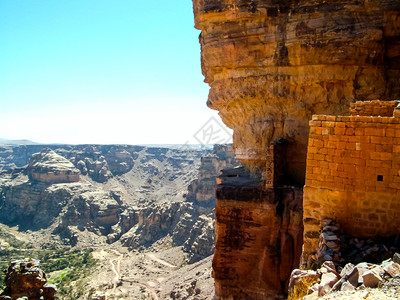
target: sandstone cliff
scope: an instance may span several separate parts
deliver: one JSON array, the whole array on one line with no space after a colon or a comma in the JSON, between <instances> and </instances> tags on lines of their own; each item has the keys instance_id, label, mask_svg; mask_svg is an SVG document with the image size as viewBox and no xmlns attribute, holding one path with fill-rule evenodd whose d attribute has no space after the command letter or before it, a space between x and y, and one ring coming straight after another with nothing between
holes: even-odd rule
<instances>
[{"instance_id":1,"label":"sandstone cliff","mask_svg":"<svg viewBox=\"0 0 400 300\"><path fill-rule=\"evenodd\" d=\"M48 149L43 150L37 145L31 146L9 147L0 148L0 165L4 170L0 172L0 222L13 226L18 225L21 230L44 231L60 237L65 244L81 246L120 242L131 249L146 248L163 239L170 239L173 246L178 246L187 252L190 264L214 254L214 213L216 178L221 168L234 166L239 163L234 159L231 145L216 145L213 150L187 150L116 145L105 146L95 145L54 145L40 146ZM67 178L57 177L62 182L40 181L34 178L44 178L48 173L62 175L67 166L81 177L79 182L68 182ZM34 171L36 177L31 176Z\"/></svg>"},{"instance_id":2,"label":"sandstone cliff","mask_svg":"<svg viewBox=\"0 0 400 300\"><path fill-rule=\"evenodd\" d=\"M192 181L188 188L187 200L203 206L208 206L215 207L215 199L216 179L221 169L227 168L231 168L239 165L233 154L232 145L228 145L215 145L212 153L201 158L201 164L199 170L198 178L196 180Z\"/></svg>"},{"instance_id":3,"label":"sandstone cliff","mask_svg":"<svg viewBox=\"0 0 400 300\"><path fill-rule=\"evenodd\" d=\"M30 178L30 179L42 182L51 183L74 182L78 182L80 178L79 176L80 174L79 170L75 168L73 164L65 158L57 154L49 148L45 148L40 152L33 155L29 162L28 166L26 170Z\"/></svg>"},{"instance_id":4,"label":"sandstone cliff","mask_svg":"<svg viewBox=\"0 0 400 300\"><path fill-rule=\"evenodd\" d=\"M322 1L291 0L285 1L254 0L250 1L234 0L193 0L195 27L201 30L200 36L202 68L206 83L211 87L207 103L209 107L218 111L224 123L234 131L233 146L236 158L250 168L249 175L242 175L235 170L225 173L217 190L216 219L216 248L213 265L217 298L222 299L271 299L284 297L287 271L277 269L280 262L283 269L291 269L298 261L298 245L301 241L302 229L302 187L305 181L307 145L309 132L308 122L313 114L343 115L348 112L349 104L356 100L395 99L400 97L400 2L395 0L356 1L352 0ZM292 190L290 198L282 197L288 188ZM254 269L243 269L243 265L256 265ZM258 233L258 228L264 228L263 234Z\"/></svg>"},{"instance_id":5,"label":"sandstone cliff","mask_svg":"<svg viewBox=\"0 0 400 300\"><path fill-rule=\"evenodd\" d=\"M371 1L340 0L336 1L308 1L304 0L278 1L256 0L249 1L229 0L193 0L195 26L202 31L200 36L203 75L211 88L208 100L208 106L219 111L221 117L225 124L234 130L234 149L238 159L249 164L254 164L265 170L265 152L271 142L283 138L290 142L287 152L288 172L294 182L304 183L305 166L308 134L308 122L313 114L338 114L347 111L350 102L354 100L395 99L400 97L400 35L399 30L400 4L397 0Z\"/></svg>"}]
</instances>

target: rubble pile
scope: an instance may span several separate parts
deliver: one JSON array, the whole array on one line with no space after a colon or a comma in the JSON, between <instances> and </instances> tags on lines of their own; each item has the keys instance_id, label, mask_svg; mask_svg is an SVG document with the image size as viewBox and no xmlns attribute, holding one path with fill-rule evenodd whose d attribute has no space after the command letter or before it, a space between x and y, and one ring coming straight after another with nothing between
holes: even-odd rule
<instances>
[{"instance_id":1,"label":"rubble pile","mask_svg":"<svg viewBox=\"0 0 400 300\"><path fill-rule=\"evenodd\" d=\"M400 286L397 284L400 283L400 253L395 253L393 257L384 261L378 265L366 262L362 262L356 265L349 263L343 267L336 267L333 261L325 261L318 270L303 270L295 269L292 273L289 285L289 293L293 294L295 289L306 284L309 286L307 292L310 297L321 297L328 294L339 291L344 292L353 292L360 290L371 288L375 288L390 289L390 293L399 295L400 291Z\"/></svg>"}]
</instances>

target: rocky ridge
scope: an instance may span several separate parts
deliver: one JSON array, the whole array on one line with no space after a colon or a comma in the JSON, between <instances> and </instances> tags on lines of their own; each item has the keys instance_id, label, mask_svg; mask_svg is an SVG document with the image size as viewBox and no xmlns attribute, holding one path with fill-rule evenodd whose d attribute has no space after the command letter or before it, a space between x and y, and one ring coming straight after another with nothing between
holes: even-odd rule
<instances>
[{"instance_id":1,"label":"rocky ridge","mask_svg":"<svg viewBox=\"0 0 400 300\"><path fill-rule=\"evenodd\" d=\"M202 157L200 165L198 178L190 183L186 197L187 202L181 203L155 204L142 209L139 214L137 224L126 234L121 239L123 245L133 248L151 243L158 239L167 235L171 236L174 245L182 245L184 250L189 254L189 262L192 263L208 257L214 253L214 214L216 178L219 172L220 168L237 166L238 162L233 157L232 149L231 145L215 145L212 154Z\"/></svg>"},{"instance_id":2,"label":"rocky ridge","mask_svg":"<svg viewBox=\"0 0 400 300\"><path fill-rule=\"evenodd\" d=\"M0 221L12 227L2 226L26 242L26 250L17 251L0 237L0 246L6 250L0 250L0 256L5 255L21 259L26 252L36 257L39 252L41 257L51 257L52 265L51 280L57 284L64 282L61 275L75 276L68 267L58 272L56 261L75 255L74 249L93 251L93 257L98 263L92 273L71 283L63 283L61 300L69 290L75 296L98 299L108 298L112 295L139 297L143 295L153 298L157 295L168 298L172 295L177 299L185 295L191 299L212 297L214 290L211 277L210 263L214 248L214 208L210 204L215 203L215 198L207 189L218 174L218 167L231 167L236 165L231 146L216 146L214 150L188 150L126 146L101 146L93 145L73 146L57 145L52 149L39 149L35 146L9 147L0 154L8 159L0 161L2 167L0 179ZM30 175L31 169L37 172L61 174L65 164L77 171L80 181L69 182L68 178L54 182L36 180ZM62 162L59 171L52 162L58 160ZM179 271L188 262L187 274ZM33 165L52 166L48 168L34 168ZM209 155L210 159L199 160L202 155ZM167 284L163 278L171 276ZM71 252L62 252L72 246ZM30 158L25 154L35 152ZM200 188L188 189L189 185ZM200 290L204 296L195 293ZM197 282L192 289L192 281ZM20 247L17 241L14 247ZM12 256L13 250L17 256Z\"/></svg>"},{"instance_id":3,"label":"rocky ridge","mask_svg":"<svg viewBox=\"0 0 400 300\"><path fill-rule=\"evenodd\" d=\"M62 242L69 245L78 245L119 242L132 249L149 246L156 241L170 235L174 246L181 246L189 255L189 261L194 262L213 254L214 246L214 214L212 205L215 201L215 195L207 189L215 189L215 180L220 168L237 164L234 159L231 146L217 145L211 153L200 161L200 157L211 151L185 151L162 148L152 148L120 146L57 146L52 150L46 148L31 157L25 167L9 168L10 163L4 164L0 184L0 221L11 226L17 225L24 230L44 230L60 237ZM8 155L7 161L18 165L22 164L25 154L37 149L36 144L33 150L28 146L10 148L16 155L15 163ZM79 180L71 182L65 171L79 175ZM48 180L50 175L58 174L57 180ZM196 180L198 171L201 175ZM99 239L92 239L97 235ZM9 154L10 150L4 151Z\"/></svg>"},{"instance_id":4,"label":"rocky ridge","mask_svg":"<svg viewBox=\"0 0 400 300\"><path fill-rule=\"evenodd\" d=\"M196 174L196 168L191 164L196 164L204 152L194 151L187 153L177 150L161 149L148 149L143 147L113 146L88 146L66 147L56 146L55 150L66 157L64 157L47 148L32 156L26 167L15 168L2 171L0 190L2 207L0 211L0 219L4 224L18 225L22 228L34 230L51 227L53 231L73 240L75 233L86 229L101 235L109 235L108 240L112 242L138 222L141 207L146 207L150 203L175 201L182 202L185 189ZM16 163L21 164L21 150L31 151L30 146L12 148L16 156ZM71 173L79 177L71 181ZM134 170L134 161L138 166ZM35 151L38 146L32 146ZM182 168L189 170L184 172Z\"/></svg>"},{"instance_id":5,"label":"rocky ridge","mask_svg":"<svg viewBox=\"0 0 400 300\"><path fill-rule=\"evenodd\" d=\"M65 158L57 154L49 148L45 148L40 152L33 155L29 161L26 171L30 179L42 182L53 183L78 182L80 179L80 171L69 161Z\"/></svg>"}]
</instances>

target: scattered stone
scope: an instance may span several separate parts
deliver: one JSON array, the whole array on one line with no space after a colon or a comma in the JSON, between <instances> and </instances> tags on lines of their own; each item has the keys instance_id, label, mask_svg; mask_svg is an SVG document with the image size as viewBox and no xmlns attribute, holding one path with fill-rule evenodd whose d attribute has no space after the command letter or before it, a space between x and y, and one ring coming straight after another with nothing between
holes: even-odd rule
<instances>
[{"instance_id":1,"label":"scattered stone","mask_svg":"<svg viewBox=\"0 0 400 300\"><path fill-rule=\"evenodd\" d=\"M332 220L326 219L321 221L321 230L319 233L319 244L316 252L308 257L308 261L304 264L310 268L318 268L317 272L320 282L313 285L308 289L308 297L315 298L335 292L342 292L351 293L357 290L370 290L371 288L382 287L390 281L396 282L396 278L400 281L400 254L398 253L400 248L400 235L384 238L373 238L363 239L344 234L339 231L340 226Z\"/></svg>"},{"instance_id":2,"label":"scattered stone","mask_svg":"<svg viewBox=\"0 0 400 300\"><path fill-rule=\"evenodd\" d=\"M357 287L358 283L359 273L358 267L357 269L353 264L349 263L342 269L342 270L340 274L341 278L347 281L355 287Z\"/></svg>"},{"instance_id":3,"label":"scattered stone","mask_svg":"<svg viewBox=\"0 0 400 300\"><path fill-rule=\"evenodd\" d=\"M363 284L367 287L376 288L383 280L383 276L384 270L379 266L378 266L373 269L364 273L362 276L363 280Z\"/></svg>"},{"instance_id":4,"label":"scattered stone","mask_svg":"<svg viewBox=\"0 0 400 300\"><path fill-rule=\"evenodd\" d=\"M355 289L354 285L347 281L343 282L343 283L340 290L343 291L355 291Z\"/></svg>"},{"instance_id":5,"label":"scattered stone","mask_svg":"<svg viewBox=\"0 0 400 300\"><path fill-rule=\"evenodd\" d=\"M383 265L383 270L392 277L395 277L396 275L400 274L400 266L399 264L392 261Z\"/></svg>"},{"instance_id":6,"label":"scattered stone","mask_svg":"<svg viewBox=\"0 0 400 300\"><path fill-rule=\"evenodd\" d=\"M336 268L333 262L331 261L327 261L323 263L321 267L321 271L322 273L326 273L328 272L333 273L339 277L340 275L337 273ZM327 271L322 271L324 269Z\"/></svg>"},{"instance_id":7,"label":"scattered stone","mask_svg":"<svg viewBox=\"0 0 400 300\"><path fill-rule=\"evenodd\" d=\"M321 277L321 281L319 285L318 294L318 296L323 296L327 294L329 292L336 282L338 282L339 278L336 274L332 272L327 272L329 273L323 273Z\"/></svg>"},{"instance_id":8,"label":"scattered stone","mask_svg":"<svg viewBox=\"0 0 400 300\"><path fill-rule=\"evenodd\" d=\"M306 264L310 268L313 266L319 267L326 261L333 261L336 266L342 265L346 262L351 262L355 264L363 262L368 262L378 264L385 260L393 257L393 261L394 261L400 264L400 255L395 253L395 252L400 250L400 235L393 236L388 238L371 238L365 239L357 238L341 233L339 224L331 220L326 219L321 221L321 230L319 234L319 242L317 250L315 254L310 255Z\"/></svg>"},{"instance_id":9,"label":"scattered stone","mask_svg":"<svg viewBox=\"0 0 400 300\"><path fill-rule=\"evenodd\" d=\"M393 261L396 263L400 264L400 254L399 253L395 253L393 256Z\"/></svg>"},{"instance_id":10,"label":"scattered stone","mask_svg":"<svg viewBox=\"0 0 400 300\"><path fill-rule=\"evenodd\" d=\"M364 284L363 283L363 275L367 272L374 268L374 266L373 264L362 262L364 263L359 263L356 267L358 271L358 285Z\"/></svg>"}]
</instances>

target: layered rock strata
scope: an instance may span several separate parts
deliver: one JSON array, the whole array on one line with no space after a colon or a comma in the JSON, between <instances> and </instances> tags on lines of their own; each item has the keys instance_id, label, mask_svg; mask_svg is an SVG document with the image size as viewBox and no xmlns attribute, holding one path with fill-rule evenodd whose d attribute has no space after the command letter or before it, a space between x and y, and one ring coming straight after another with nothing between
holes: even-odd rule
<instances>
[{"instance_id":1,"label":"layered rock strata","mask_svg":"<svg viewBox=\"0 0 400 300\"><path fill-rule=\"evenodd\" d=\"M395 99L400 97L400 2L393 0L356 1L352 0L324 1L214 0L193 0L195 27L202 31L200 36L202 67L205 80L211 87L207 103L210 108L218 110L223 122L234 131L233 146L237 159L249 167L251 172L261 175L261 181L257 188L273 194L289 186L301 187L305 181L307 148L309 129L308 123L313 114L341 115L349 112L349 104L355 100ZM266 274L251 275L230 270L238 270L247 248L236 251L234 256L230 247L220 246L229 242L224 237L239 223L243 223L242 232L251 227L242 215L233 216L236 211L242 211L242 202L227 201L250 183L232 184L229 190L218 187L216 217L216 257L214 261L214 273L217 295L221 299L259 299L272 298L281 295L274 284L266 285L261 281L269 280ZM257 211L253 206L265 202L270 203L275 197L265 198L264 192L255 197L247 197L248 212ZM281 224L272 222L265 227L272 236L279 235ZM263 247L253 250L260 257L273 255L273 248L262 251ZM240 294L244 290L254 290L253 294ZM286 207L280 199L278 207ZM263 242L266 237L255 239ZM236 276L226 277L227 272ZM227 215L232 218L223 219Z\"/></svg>"},{"instance_id":2,"label":"layered rock strata","mask_svg":"<svg viewBox=\"0 0 400 300\"><path fill-rule=\"evenodd\" d=\"M27 169L28 174L30 179L42 182L49 183L78 182L80 179L80 172L70 161L63 157L57 154L49 148L45 148L40 152L33 155L29 162Z\"/></svg>"},{"instance_id":3,"label":"layered rock strata","mask_svg":"<svg viewBox=\"0 0 400 300\"><path fill-rule=\"evenodd\" d=\"M239 162L235 159L231 144L227 145L221 145L215 144L212 153L201 158L201 164L199 170L198 178L196 180L192 181L188 188L188 193L186 199L199 205L206 206L206 205L214 207L215 205L215 199L216 179L221 169L234 167L239 165Z\"/></svg>"},{"instance_id":4,"label":"layered rock strata","mask_svg":"<svg viewBox=\"0 0 400 300\"><path fill-rule=\"evenodd\" d=\"M216 296L220 299L278 299L285 298L289 276L293 268L298 265L302 244L302 189L291 187L269 189L259 186L259 178L252 178L244 167L231 170L224 170L218 179L220 183L217 188L216 219L216 243L213 264L213 276L215 280Z\"/></svg>"},{"instance_id":5,"label":"layered rock strata","mask_svg":"<svg viewBox=\"0 0 400 300\"><path fill-rule=\"evenodd\" d=\"M395 99L400 97L400 30L399 26L400 4L397 0L369 1L340 0L336 1L310 1L302 0L278 1L256 0L251 1L233 0L193 0L195 27L202 31L200 36L202 69L206 81L211 88L208 100L208 106L219 111L221 118L226 125L234 130L234 148L237 158L243 162L265 169L265 152L271 142L283 138L289 141L287 157L289 172L296 182L304 182L309 120L313 114L343 114L352 100Z\"/></svg>"}]
</instances>

